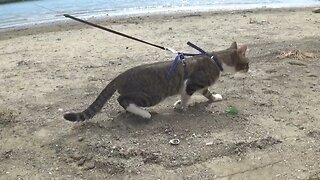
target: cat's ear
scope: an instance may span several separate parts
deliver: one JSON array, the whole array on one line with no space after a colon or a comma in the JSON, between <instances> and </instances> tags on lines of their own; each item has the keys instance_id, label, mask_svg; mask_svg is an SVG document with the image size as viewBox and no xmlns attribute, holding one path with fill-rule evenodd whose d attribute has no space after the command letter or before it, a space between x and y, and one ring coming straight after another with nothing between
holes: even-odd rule
<instances>
[{"instance_id":1,"label":"cat's ear","mask_svg":"<svg viewBox=\"0 0 320 180\"><path fill-rule=\"evenodd\" d=\"M230 47L230 49L237 49L237 43L235 42L233 42Z\"/></svg>"},{"instance_id":2,"label":"cat's ear","mask_svg":"<svg viewBox=\"0 0 320 180\"><path fill-rule=\"evenodd\" d=\"M242 55L245 56L245 54L247 49L247 45L242 45L238 50L237 48L237 52Z\"/></svg>"}]
</instances>

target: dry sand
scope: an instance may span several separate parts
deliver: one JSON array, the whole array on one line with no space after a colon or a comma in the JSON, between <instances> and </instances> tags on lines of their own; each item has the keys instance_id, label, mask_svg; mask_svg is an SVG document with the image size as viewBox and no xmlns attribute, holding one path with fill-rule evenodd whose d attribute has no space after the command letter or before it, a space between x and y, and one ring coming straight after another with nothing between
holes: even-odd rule
<instances>
[{"instance_id":1,"label":"dry sand","mask_svg":"<svg viewBox=\"0 0 320 180\"><path fill-rule=\"evenodd\" d=\"M189 112L181 113L173 111L173 104L179 97L171 97L149 110L153 112L153 120L146 121L124 112L116 101L117 95L113 96L101 112L92 120L82 123L72 123L64 120L62 116L65 111L82 110L91 103L106 84L117 75L127 69L145 63L173 60L174 56L167 52L84 25L79 25L77 22L43 27L9 31L0 33L0 121L0 179L175 179L304 179L320 177L320 101L319 97L320 89L320 14L314 14L311 9L280 9L227 12L216 12L150 16L98 21L103 25L157 44L172 47L179 50L192 51L185 43L190 41L207 50L218 50L228 47L232 41L248 45L249 49L247 55L251 60L250 67L251 73L244 76L225 75L210 89L224 96L224 101L211 104L205 103L205 99L199 96L194 96ZM236 106L239 110L239 115L228 115L225 110L230 106ZM180 138L180 144L174 147L168 143L171 138ZM301 55L300 59L287 53L294 50Z\"/></svg>"}]
</instances>

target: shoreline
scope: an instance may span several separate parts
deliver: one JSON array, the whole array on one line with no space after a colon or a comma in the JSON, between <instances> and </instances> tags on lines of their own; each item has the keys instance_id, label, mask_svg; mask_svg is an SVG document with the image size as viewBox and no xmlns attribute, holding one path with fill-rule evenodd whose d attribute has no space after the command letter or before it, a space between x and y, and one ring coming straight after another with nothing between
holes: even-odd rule
<instances>
[{"instance_id":1,"label":"shoreline","mask_svg":"<svg viewBox=\"0 0 320 180\"><path fill-rule=\"evenodd\" d=\"M16 22L13 19L7 22L5 18L3 24L0 23L0 31L8 29L21 28L35 25L36 24L48 24L58 22L62 22L65 20L62 14L71 14L83 19L88 19L92 18L99 19L111 18L137 16L141 16L157 14L167 14L178 13L199 12L224 11L248 10L253 9L269 9L292 8L297 8L320 7L320 2L316 2L307 4L303 3L281 3L241 4L220 4L204 6L205 5L185 6L172 6L148 7L144 8L138 7L118 9L94 9L87 11L81 10L63 11L59 11L35 4L34 4L40 11L45 9L46 13L42 12L41 16L36 16L34 14L25 18L23 22L21 20Z\"/></svg>"},{"instance_id":2,"label":"shoreline","mask_svg":"<svg viewBox=\"0 0 320 180\"><path fill-rule=\"evenodd\" d=\"M100 17L86 18L85 20L102 25L118 24L126 23L129 21L137 20L137 19L145 21L154 21L154 19L169 18L178 18L192 16L206 16L224 14L232 13L230 14L252 13L256 13L275 12L273 13L281 12L304 11L308 11L312 12L318 6L314 6L310 7L293 7L271 8L258 8L248 9L226 10L219 10L197 11L190 12L182 11L174 11L176 12L169 11L165 13L161 12L157 13L151 13L131 15L111 16ZM40 33L52 32L65 31L76 29L80 29L89 28L90 26L75 21L70 19L66 18L66 20L28 25L4 29L0 29L0 40L4 40L26 35L34 35Z\"/></svg>"}]
</instances>

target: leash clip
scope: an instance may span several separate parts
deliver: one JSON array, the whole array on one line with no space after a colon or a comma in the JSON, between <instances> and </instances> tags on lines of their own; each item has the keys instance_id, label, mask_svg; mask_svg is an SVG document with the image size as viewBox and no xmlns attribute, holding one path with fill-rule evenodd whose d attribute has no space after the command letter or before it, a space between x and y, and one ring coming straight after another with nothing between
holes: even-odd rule
<instances>
[{"instance_id":1,"label":"leash clip","mask_svg":"<svg viewBox=\"0 0 320 180\"><path fill-rule=\"evenodd\" d=\"M165 48L165 50L167 50L175 54L179 54L179 52L172 48Z\"/></svg>"}]
</instances>

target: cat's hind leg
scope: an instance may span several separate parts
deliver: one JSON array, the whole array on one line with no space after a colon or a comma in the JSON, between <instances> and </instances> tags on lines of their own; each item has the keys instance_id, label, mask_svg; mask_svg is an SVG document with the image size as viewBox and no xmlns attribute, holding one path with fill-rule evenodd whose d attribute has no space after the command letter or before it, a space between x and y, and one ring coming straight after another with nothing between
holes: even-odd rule
<instances>
[{"instance_id":1,"label":"cat's hind leg","mask_svg":"<svg viewBox=\"0 0 320 180\"><path fill-rule=\"evenodd\" d=\"M146 110L143 109L132 103L130 104L128 104L130 105L126 107L126 109L127 111L139 116L143 117L144 118L149 119L151 118L151 114Z\"/></svg>"},{"instance_id":2,"label":"cat's hind leg","mask_svg":"<svg viewBox=\"0 0 320 180\"><path fill-rule=\"evenodd\" d=\"M127 111L136 115L140 116L144 118L149 119L151 118L151 114L146 110L141 108L142 107L140 106L145 107L153 105L148 101L150 101L150 97L140 93L133 93L125 95L120 95L118 99L119 104Z\"/></svg>"}]
</instances>

